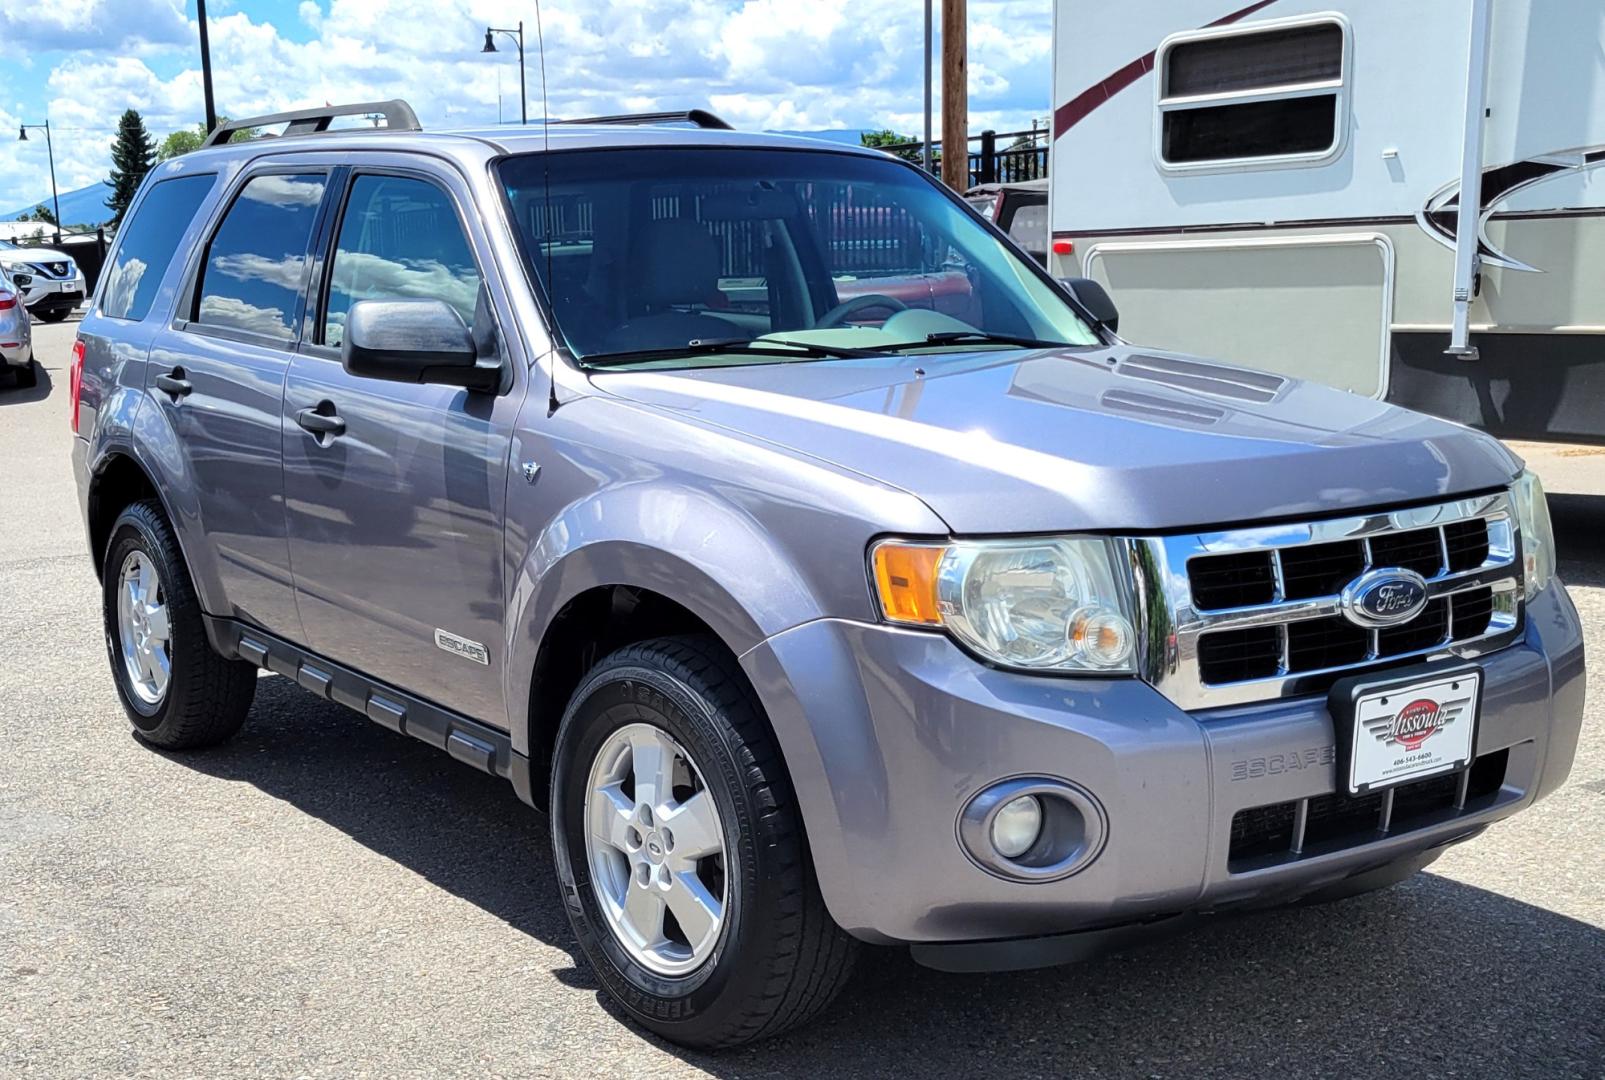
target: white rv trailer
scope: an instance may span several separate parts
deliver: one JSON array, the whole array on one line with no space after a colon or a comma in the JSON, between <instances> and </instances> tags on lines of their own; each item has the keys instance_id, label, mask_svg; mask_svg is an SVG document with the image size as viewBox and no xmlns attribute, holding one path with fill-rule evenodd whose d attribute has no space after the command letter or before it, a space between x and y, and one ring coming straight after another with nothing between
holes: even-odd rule
<instances>
[{"instance_id":1,"label":"white rv trailer","mask_svg":"<svg viewBox=\"0 0 1605 1080\"><path fill-rule=\"evenodd\" d=\"M1106 286L1121 310L1121 336L1142 344L1200 352L1268 370L1313 378L1513 437L1605 442L1605 2L1597 0L1349 0L1338 7L1304 0L1056 0L1050 268L1059 276L1087 276ZM1463 177L1481 190L1462 210Z\"/></svg>"}]
</instances>

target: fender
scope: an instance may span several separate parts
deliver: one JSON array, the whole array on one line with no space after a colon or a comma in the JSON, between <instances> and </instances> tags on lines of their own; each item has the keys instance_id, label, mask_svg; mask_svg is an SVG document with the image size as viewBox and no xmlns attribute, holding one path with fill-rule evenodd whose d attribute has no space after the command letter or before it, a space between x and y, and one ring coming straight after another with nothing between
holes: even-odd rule
<instances>
[{"instance_id":1,"label":"fender","mask_svg":"<svg viewBox=\"0 0 1605 1080\"><path fill-rule=\"evenodd\" d=\"M507 595L505 692L516 752L528 753L531 685L536 658L551 622L575 596L598 586L627 585L658 592L696 615L737 657L776 633L818 618L874 619L866 561L869 541L879 534L947 535L947 525L919 498L883 482L713 424L697 416L598 395L572 400L553 416L528 406L513 448L515 460L538 460L537 480L509 486L506 523Z\"/></svg>"},{"instance_id":2,"label":"fender","mask_svg":"<svg viewBox=\"0 0 1605 1080\"><path fill-rule=\"evenodd\" d=\"M515 579L508 615L506 690L515 752L529 753L530 674L550 622L573 598L597 586L630 585L651 589L679 603L708 625L736 656L786 627L823 615L824 605L798 571L796 562L750 519L705 493L676 485L606 489L555 518L530 544ZM647 535L625 536L611 533L610 522L638 528L644 523L658 523Z\"/></svg>"}]
</instances>

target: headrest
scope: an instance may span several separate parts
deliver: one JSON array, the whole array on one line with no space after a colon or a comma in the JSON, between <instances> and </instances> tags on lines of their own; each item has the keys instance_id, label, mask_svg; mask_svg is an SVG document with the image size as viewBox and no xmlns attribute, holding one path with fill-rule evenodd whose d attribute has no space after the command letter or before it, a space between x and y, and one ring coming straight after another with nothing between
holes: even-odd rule
<instances>
[{"instance_id":1,"label":"headrest","mask_svg":"<svg viewBox=\"0 0 1605 1080\"><path fill-rule=\"evenodd\" d=\"M651 308L680 304L710 303L717 293L722 258L719 241L700 222L684 219L664 219L651 223L646 232L641 254L639 302Z\"/></svg>"}]
</instances>

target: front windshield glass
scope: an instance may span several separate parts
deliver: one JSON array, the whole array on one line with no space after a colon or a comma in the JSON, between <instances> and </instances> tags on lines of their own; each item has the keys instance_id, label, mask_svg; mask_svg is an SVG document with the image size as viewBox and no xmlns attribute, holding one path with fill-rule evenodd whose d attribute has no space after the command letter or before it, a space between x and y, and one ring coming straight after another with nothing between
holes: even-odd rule
<instances>
[{"instance_id":1,"label":"front windshield glass","mask_svg":"<svg viewBox=\"0 0 1605 1080\"><path fill-rule=\"evenodd\" d=\"M523 243L570 350L587 364L670 367L746 364L892 353L1097 344L1097 336L1026 262L921 174L886 159L830 152L695 147L557 152L508 158L498 166Z\"/></svg>"}]
</instances>

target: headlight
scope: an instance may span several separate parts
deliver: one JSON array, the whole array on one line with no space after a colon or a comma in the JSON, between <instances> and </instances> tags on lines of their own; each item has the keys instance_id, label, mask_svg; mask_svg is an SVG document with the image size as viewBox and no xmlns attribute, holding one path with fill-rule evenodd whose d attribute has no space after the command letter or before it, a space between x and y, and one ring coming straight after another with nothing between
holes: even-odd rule
<instances>
[{"instance_id":1,"label":"headlight","mask_svg":"<svg viewBox=\"0 0 1605 1080\"><path fill-rule=\"evenodd\" d=\"M888 620L905 625L943 628L981 657L1005 667L1087 673L1133 673L1136 639L1126 590L1117 579L1113 542L1101 537L913 544L889 540L875 545L871 559L882 612Z\"/></svg>"},{"instance_id":2,"label":"headlight","mask_svg":"<svg viewBox=\"0 0 1605 1080\"><path fill-rule=\"evenodd\" d=\"M1526 599L1530 600L1550 582L1555 572L1555 553L1553 533L1544 490L1538 477L1530 471L1524 471L1511 488L1520 535L1524 570Z\"/></svg>"}]
</instances>

